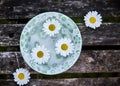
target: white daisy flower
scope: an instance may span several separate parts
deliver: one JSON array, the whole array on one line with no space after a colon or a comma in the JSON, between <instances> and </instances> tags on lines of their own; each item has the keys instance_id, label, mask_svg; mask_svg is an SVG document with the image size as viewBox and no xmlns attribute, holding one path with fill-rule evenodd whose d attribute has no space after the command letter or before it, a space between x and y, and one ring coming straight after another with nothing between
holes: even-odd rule
<instances>
[{"instance_id":1,"label":"white daisy flower","mask_svg":"<svg viewBox=\"0 0 120 86\"><path fill-rule=\"evenodd\" d=\"M29 71L23 68L16 69L16 72L13 73L14 77L14 81L18 83L17 84L21 86L27 84L28 83L30 78L30 74Z\"/></svg>"},{"instance_id":2,"label":"white daisy flower","mask_svg":"<svg viewBox=\"0 0 120 86\"><path fill-rule=\"evenodd\" d=\"M33 61L39 64L42 64L47 63L50 57L49 51L43 46L38 46L34 48L33 47L31 55L33 60L35 60Z\"/></svg>"},{"instance_id":3,"label":"white daisy flower","mask_svg":"<svg viewBox=\"0 0 120 86\"><path fill-rule=\"evenodd\" d=\"M85 16L84 17L85 25L88 27L90 27L94 29L98 27L100 27L100 26L102 23L102 17L99 13L98 15L98 12L94 11L89 11L91 12L87 12L89 13Z\"/></svg>"},{"instance_id":4,"label":"white daisy flower","mask_svg":"<svg viewBox=\"0 0 120 86\"><path fill-rule=\"evenodd\" d=\"M59 39L55 45L56 48L55 49L57 54L59 54L66 57L68 55L71 53L73 53L74 47L72 42L71 39L67 38L62 38L60 39Z\"/></svg>"},{"instance_id":5,"label":"white daisy flower","mask_svg":"<svg viewBox=\"0 0 120 86\"><path fill-rule=\"evenodd\" d=\"M44 22L46 23L43 23L43 31L47 34L51 36L53 36L58 33L59 33L59 31L61 28L61 26L58 20L54 19L49 19Z\"/></svg>"}]
</instances>

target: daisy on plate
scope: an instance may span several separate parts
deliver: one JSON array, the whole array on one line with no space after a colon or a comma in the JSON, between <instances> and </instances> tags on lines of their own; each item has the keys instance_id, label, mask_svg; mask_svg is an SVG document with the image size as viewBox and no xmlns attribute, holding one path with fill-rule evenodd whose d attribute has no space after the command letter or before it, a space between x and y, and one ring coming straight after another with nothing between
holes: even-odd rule
<instances>
[{"instance_id":1,"label":"daisy on plate","mask_svg":"<svg viewBox=\"0 0 120 86\"><path fill-rule=\"evenodd\" d=\"M71 53L73 53L74 47L71 39L67 38L63 38L59 39L56 43L55 46L56 53L61 55L65 57Z\"/></svg>"},{"instance_id":2,"label":"daisy on plate","mask_svg":"<svg viewBox=\"0 0 120 86\"><path fill-rule=\"evenodd\" d=\"M38 46L34 48L33 47L31 55L32 57L32 61L33 59L35 63L36 62L38 64L43 64L47 63L50 57L49 51L47 50L48 49L43 46Z\"/></svg>"},{"instance_id":3,"label":"daisy on plate","mask_svg":"<svg viewBox=\"0 0 120 86\"><path fill-rule=\"evenodd\" d=\"M84 16L85 25L88 27L90 27L94 29L96 29L98 26L99 28L102 23L102 16L100 14L99 15L97 11L90 11L85 15L87 16Z\"/></svg>"},{"instance_id":4,"label":"daisy on plate","mask_svg":"<svg viewBox=\"0 0 120 86\"><path fill-rule=\"evenodd\" d=\"M17 83L17 84L21 86L27 84L28 83L30 78L30 74L29 71L23 68L16 69L16 72L13 73L15 83L16 81Z\"/></svg>"},{"instance_id":5,"label":"daisy on plate","mask_svg":"<svg viewBox=\"0 0 120 86\"><path fill-rule=\"evenodd\" d=\"M55 19L50 19L46 20L43 24L43 31L47 34L51 36L53 36L58 33L59 33L60 28L61 30L61 25L59 21Z\"/></svg>"}]
</instances>

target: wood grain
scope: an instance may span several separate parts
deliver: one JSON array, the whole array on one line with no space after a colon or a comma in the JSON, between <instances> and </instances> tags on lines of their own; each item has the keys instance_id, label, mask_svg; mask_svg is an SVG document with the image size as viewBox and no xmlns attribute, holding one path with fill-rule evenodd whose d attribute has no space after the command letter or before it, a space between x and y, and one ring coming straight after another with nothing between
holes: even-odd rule
<instances>
[{"instance_id":1,"label":"wood grain","mask_svg":"<svg viewBox=\"0 0 120 86\"><path fill-rule=\"evenodd\" d=\"M82 52L78 60L72 68L71 68L67 71L65 72L68 73L84 73L101 72L119 72L120 70L120 53L119 55L120 51L118 50L99 50L101 51L97 50L89 50L85 51L82 51ZM21 67L26 68L33 74L37 74L38 73L34 71L29 67L28 66L23 59L20 53L21 52L0 52L0 73L7 74L12 74L16 69L17 68Z\"/></svg>"},{"instance_id":2,"label":"wood grain","mask_svg":"<svg viewBox=\"0 0 120 86\"><path fill-rule=\"evenodd\" d=\"M77 23L78 26L80 30L82 35L83 45L83 46L88 45L120 45L120 23L103 23L99 28L95 30L90 28L87 28L84 24L80 23ZM25 24L0 24L0 46L19 46L20 35L22 31Z\"/></svg>"},{"instance_id":3,"label":"wood grain","mask_svg":"<svg viewBox=\"0 0 120 86\"><path fill-rule=\"evenodd\" d=\"M115 78L108 76L107 77L107 78L96 78L97 77L91 78L80 78L76 76L69 78L60 79L59 77L54 79L50 78L45 79L45 78L40 79L37 74L39 74L31 69L24 61L20 52L18 49L15 51L9 51L12 49L16 47L19 48L19 43L20 35L26 22L33 17L40 13L47 12L51 11L60 12L70 17L83 19L83 18L89 10L90 11L95 10L97 11L102 15L104 23L98 29L94 30L90 28L88 28L82 23L78 23L77 21L77 24L80 29L82 36L83 42L83 46L94 46L95 48L96 44L98 47L102 45L107 46L119 46L118 49L120 46L120 15L120 5L119 7L120 0L0 0L0 46L6 47L10 48L5 51L4 52L0 51L0 75L6 75L6 79L4 78L3 80L0 76L0 86L15 86L17 85L13 80L11 77L9 80L7 75L11 75L16 69L20 67L27 68L30 72L32 74L37 76L37 79L30 79L30 81L27 86L119 86L120 84L120 77L114 74ZM89 73L87 74L95 73L99 73L101 74L105 72L106 73L119 73L120 71L120 50L114 50L114 48L110 49L112 50L95 50L93 49L83 50L78 60L69 70L62 74L64 75L65 74L73 76L74 74ZM108 23L110 22L114 22L114 21L119 23ZM106 77L106 74L102 76ZM10 46L15 46L12 48ZM8 23L12 23L13 24L8 24Z\"/></svg>"},{"instance_id":4,"label":"wood grain","mask_svg":"<svg viewBox=\"0 0 120 86\"><path fill-rule=\"evenodd\" d=\"M99 12L103 17L120 17L119 2L118 0L84 0L86 1L82 0L1 0L0 3L0 19L15 19L13 18L17 19L30 18L38 14L43 12L54 11L63 13L69 16L70 17L83 17L88 11L95 10Z\"/></svg>"},{"instance_id":5,"label":"wood grain","mask_svg":"<svg viewBox=\"0 0 120 86\"><path fill-rule=\"evenodd\" d=\"M30 82L25 86L119 86L120 82L120 77L114 78L110 78L112 77L108 78L79 78L65 79L31 79ZM0 80L0 85L3 86L16 86L17 84L12 80L14 79L9 79L5 80Z\"/></svg>"}]
</instances>

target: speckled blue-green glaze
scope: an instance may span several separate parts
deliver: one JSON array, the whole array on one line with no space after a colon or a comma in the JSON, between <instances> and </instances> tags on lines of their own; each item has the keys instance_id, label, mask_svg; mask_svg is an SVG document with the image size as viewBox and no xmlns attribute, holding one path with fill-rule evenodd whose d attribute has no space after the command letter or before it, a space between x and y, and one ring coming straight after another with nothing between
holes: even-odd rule
<instances>
[{"instance_id":1,"label":"speckled blue-green glaze","mask_svg":"<svg viewBox=\"0 0 120 86\"><path fill-rule=\"evenodd\" d=\"M48 75L53 75L58 74L64 72L70 68L70 67L74 65L74 64L77 60L78 59L81 52L82 42L81 34L80 33L79 29L75 23L68 17L60 13L54 12L47 12L40 14L31 19L25 26L22 32L20 39L20 49L23 57L25 61L31 68L40 73ZM33 48L37 46L38 45L43 45L49 49L50 53L50 57L51 57L47 63L43 64L38 64L31 60L31 52ZM55 44L57 40L65 37L69 38L71 39L73 44L74 44L74 49L73 53L65 57L64 57L60 55L55 53ZM55 19L59 21L62 27L59 32L59 33L54 35L54 37L51 37L45 33L44 32L42 29L43 29L43 24L47 19Z\"/></svg>"}]
</instances>

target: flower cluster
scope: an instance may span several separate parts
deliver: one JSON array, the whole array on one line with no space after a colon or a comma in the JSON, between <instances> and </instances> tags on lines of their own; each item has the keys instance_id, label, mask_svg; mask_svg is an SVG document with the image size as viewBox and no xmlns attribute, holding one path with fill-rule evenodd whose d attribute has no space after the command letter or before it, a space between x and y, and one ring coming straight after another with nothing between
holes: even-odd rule
<instances>
[{"instance_id":1,"label":"flower cluster","mask_svg":"<svg viewBox=\"0 0 120 86\"><path fill-rule=\"evenodd\" d=\"M55 48L56 54L59 54L63 56L64 57L65 57L71 54L72 52L73 54L74 46L71 39L66 37L65 38L61 38L57 40L55 44ZM32 58L36 63L40 64L44 64L48 62L50 58L50 51L43 45L39 46L36 46L36 47L32 49L32 53L31 54ZM58 34L62 27L61 22L57 19L52 18L48 18L48 19L44 21L42 30L44 30L42 31L46 33L44 34L51 36L49 37L53 37L57 34ZM97 13L99 12L94 11L90 11L89 13L88 11L88 15L87 13L85 17L84 15L85 25L88 27L92 27L90 28L96 29L98 26L99 28L102 23L102 19L100 18L102 18L100 14Z\"/></svg>"},{"instance_id":2,"label":"flower cluster","mask_svg":"<svg viewBox=\"0 0 120 86\"><path fill-rule=\"evenodd\" d=\"M32 49L32 53L31 54L32 60L38 64L44 64L48 62L50 58L50 52L47 48L47 47L43 45L40 45L36 46L36 47ZM69 38L63 37L65 38L58 39L54 45L55 45L55 48L56 54L59 54L65 57L72 53L73 53L74 47L71 39ZM44 33L45 31L45 34L51 36L49 37L53 37L57 34L58 34L62 27L62 26L59 20L55 19L50 19L52 18L48 19L43 23L43 27L42 29Z\"/></svg>"},{"instance_id":3,"label":"flower cluster","mask_svg":"<svg viewBox=\"0 0 120 86\"><path fill-rule=\"evenodd\" d=\"M73 53L74 49L74 47L75 47L73 42L71 38L67 37L62 37L60 38L59 36L59 39L55 41L54 48L55 46L54 50L55 48L55 53L61 55L62 57L66 57ZM44 45L37 45L39 46L35 46L31 51L31 61L32 59L35 63L40 64L44 64L48 62L49 62L49 61L51 57L51 53L49 49L46 49L48 48ZM50 36L51 38L56 36L62 29L62 25L60 21L58 19L54 18L49 18L43 22L42 26L42 30L45 34ZM98 26L99 28L102 23L102 16L95 11L90 11L85 15L87 16L84 16L85 25L88 27L90 27L94 29L96 29ZM23 68L16 69L16 72L13 73L14 79L14 80L18 85L23 86L21 85L25 85L29 82L30 76L30 74L28 70Z\"/></svg>"}]
</instances>

